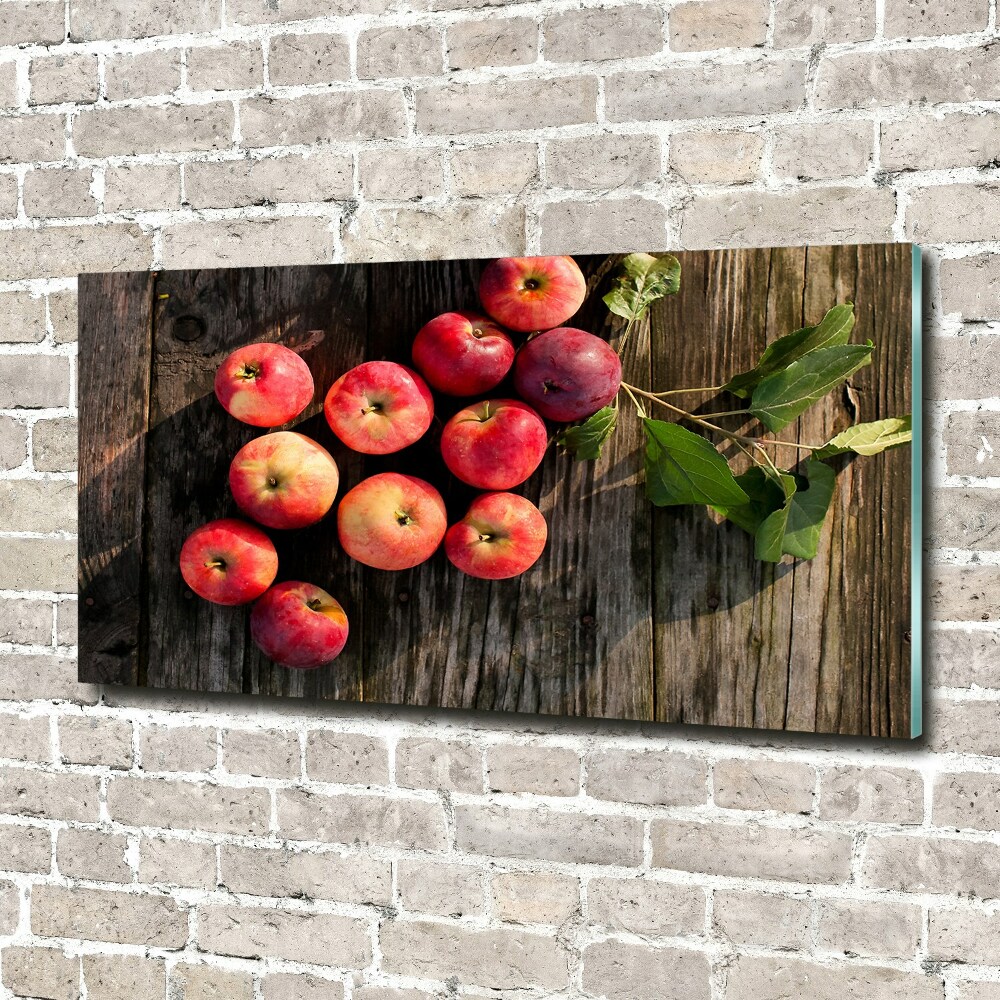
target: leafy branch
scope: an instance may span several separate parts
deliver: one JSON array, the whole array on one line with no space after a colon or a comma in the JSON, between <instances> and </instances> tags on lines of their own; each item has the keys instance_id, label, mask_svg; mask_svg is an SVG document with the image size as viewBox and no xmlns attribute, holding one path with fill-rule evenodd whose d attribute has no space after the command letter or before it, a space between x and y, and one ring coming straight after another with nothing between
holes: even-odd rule
<instances>
[{"instance_id":1,"label":"leafy branch","mask_svg":"<svg viewBox=\"0 0 1000 1000\"><path fill-rule=\"evenodd\" d=\"M655 506L705 505L754 537L756 559L777 563L784 555L805 559L815 557L835 487L836 471L826 460L842 454L875 455L913 440L910 415L854 425L821 445L764 436L778 433L873 360L873 343L849 343L856 317L851 302L833 306L818 324L794 331L769 344L755 365L718 386L648 391L623 381L621 389L637 413L646 437L645 462L646 495ZM625 257L604 300L610 312L626 321L618 346L619 355L653 303L680 290L680 265L675 257L634 253ZM581 423L565 428L556 440L579 460L597 460L618 425L619 398ZM689 395L711 396L722 393L735 397L744 406L724 406L711 413L697 414L670 401L673 397ZM750 467L738 475L706 434L727 442L750 460ZM758 421L764 433L755 435L730 430L715 421L735 416ZM795 468L779 469L775 456L792 451L806 455ZM673 420L656 419L647 412L655 406L667 412Z\"/></svg>"}]
</instances>

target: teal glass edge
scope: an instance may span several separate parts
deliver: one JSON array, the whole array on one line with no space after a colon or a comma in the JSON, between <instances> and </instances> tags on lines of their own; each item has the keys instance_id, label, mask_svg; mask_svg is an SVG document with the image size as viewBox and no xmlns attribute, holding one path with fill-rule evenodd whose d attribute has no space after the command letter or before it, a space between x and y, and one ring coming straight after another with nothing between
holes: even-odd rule
<instances>
[{"instance_id":1,"label":"teal glass edge","mask_svg":"<svg viewBox=\"0 0 1000 1000\"><path fill-rule=\"evenodd\" d=\"M922 251L920 245L912 244L912 410L911 527L911 738L920 737L923 731L923 579L923 449L922 272Z\"/></svg>"}]
</instances>

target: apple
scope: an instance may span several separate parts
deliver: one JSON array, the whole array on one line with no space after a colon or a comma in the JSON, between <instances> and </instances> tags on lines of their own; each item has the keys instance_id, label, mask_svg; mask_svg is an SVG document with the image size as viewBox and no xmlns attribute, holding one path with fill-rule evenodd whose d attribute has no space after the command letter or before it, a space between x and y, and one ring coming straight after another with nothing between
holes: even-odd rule
<instances>
[{"instance_id":1,"label":"apple","mask_svg":"<svg viewBox=\"0 0 1000 1000\"><path fill-rule=\"evenodd\" d=\"M419 478L392 472L375 475L362 481L344 496L338 510L338 532L341 546L348 555L359 562L377 569L400 570L416 566L431 557L441 543L448 525L444 502L439 492L430 484Z\"/></svg>"},{"instance_id":2,"label":"apple","mask_svg":"<svg viewBox=\"0 0 1000 1000\"><path fill-rule=\"evenodd\" d=\"M442 456L449 470L461 480L477 488L492 490L507 490L527 480L542 461L547 445L547 430L541 417L525 403L508 398L480 402L460 410L444 426L441 441Z\"/></svg>"},{"instance_id":3,"label":"apple","mask_svg":"<svg viewBox=\"0 0 1000 1000\"><path fill-rule=\"evenodd\" d=\"M325 591L312 584L289 580L268 590L255 605L250 616L251 636L256 645L274 662L290 668L309 669L317 668L337 657L346 645L349 629L347 617L341 605Z\"/></svg>"},{"instance_id":4,"label":"apple","mask_svg":"<svg viewBox=\"0 0 1000 1000\"><path fill-rule=\"evenodd\" d=\"M580 269L572 257L564 256L544 257L513 257L494 259L484 270L480 279L479 294L484 308L496 320L509 329L522 332L545 330L559 326L576 313L586 297L586 282Z\"/></svg>"},{"instance_id":5,"label":"apple","mask_svg":"<svg viewBox=\"0 0 1000 1000\"><path fill-rule=\"evenodd\" d=\"M214 383L216 396L229 414L241 421L257 427L274 427L283 425L298 416L310 403L314 394L314 382L308 366L300 356L286 347L273 343L258 343L242 347L230 354L219 366Z\"/></svg>"},{"instance_id":6,"label":"apple","mask_svg":"<svg viewBox=\"0 0 1000 1000\"><path fill-rule=\"evenodd\" d=\"M515 349L510 337L491 320L473 312L447 312L434 318L421 328L414 341L412 355L414 364L431 386L441 392L458 396L473 396L493 390L506 376L513 364Z\"/></svg>"},{"instance_id":7,"label":"apple","mask_svg":"<svg viewBox=\"0 0 1000 1000\"><path fill-rule=\"evenodd\" d=\"M230 467L229 480L234 499L241 510L256 521L269 527L283 529L304 527L320 520L330 509L337 494L339 483L338 467L330 454L312 439L295 432L281 431L263 435L248 442L235 456Z\"/></svg>"},{"instance_id":8,"label":"apple","mask_svg":"<svg viewBox=\"0 0 1000 1000\"><path fill-rule=\"evenodd\" d=\"M572 422L589 416L615 399L621 383L622 369L619 357L606 341L586 331L569 327L560 327L543 333L527 342L518 352L514 366L514 383L518 393L545 418L560 423Z\"/></svg>"},{"instance_id":9,"label":"apple","mask_svg":"<svg viewBox=\"0 0 1000 1000\"><path fill-rule=\"evenodd\" d=\"M418 373L402 365L386 361L374 361L361 364L342 375L331 387L325 399L324 410L327 421L333 432L349 448L365 454L386 454L398 451L417 441L430 427L434 410L430 389Z\"/></svg>"},{"instance_id":10,"label":"apple","mask_svg":"<svg viewBox=\"0 0 1000 1000\"><path fill-rule=\"evenodd\" d=\"M180 552L180 570L186 585L199 596L214 603L225 605L241 605L256 599L269 588L278 571L278 557L274 545L264 532L257 527L239 519L227 518L210 522L196 529L186 539Z\"/></svg>"},{"instance_id":11,"label":"apple","mask_svg":"<svg viewBox=\"0 0 1000 1000\"><path fill-rule=\"evenodd\" d=\"M524 572L538 560L546 544L547 526L544 518L535 505L525 498L512 493L492 492L478 496L472 503L463 519L448 529L445 539L445 551L448 558L462 572L477 578L496 580L514 577Z\"/></svg>"}]
</instances>

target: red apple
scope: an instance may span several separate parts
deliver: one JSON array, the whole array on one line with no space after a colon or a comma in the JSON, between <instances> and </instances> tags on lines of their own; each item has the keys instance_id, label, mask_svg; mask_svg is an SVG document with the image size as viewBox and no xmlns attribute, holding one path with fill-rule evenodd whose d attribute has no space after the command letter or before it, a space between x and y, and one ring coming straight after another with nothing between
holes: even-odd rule
<instances>
[{"instance_id":1,"label":"red apple","mask_svg":"<svg viewBox=\"0 0 1000 1000\"><path fill-rule=\"evenodd\" d=\"M330 389L325 399L324 412L331 429L344 444L356 451L368 454L386 454L398 451L417 441L429 429L433 416L433 401L430 390L420 375L405 366L386 361L373 361L361 364L341 376Z\"/></svg>"},{"instance_id":2,"label":"red apple","mask_svg":"<svg viewBox=\"0 0 1000 1000\"><path fill-rule=\"evenodd\" d=\"M445 538L446 556L458 569L474 577L494 580L510 578L521 574L536 562L544 549L547 537L547 525L540 511L526 498L511 493L493 492L476 497L462 521L449 528Z\"/></svg>"},{"instance_id":3,"label":"red apple","mask_svg":"<svg viewBox=\"0 0 1000 1000\"><path fill-rule=\"evenodd\" d=\"M259 343L241 347L226 358L218 368L215 379L215 392L225 410L237 419L257 427L275 427L285 424L300 414L311 402L314 392L313 378L306 362L292 350L276 343Z\"/></svg>"},{"instance_id":4,"label":"red apple","mask_svg":"<svg viewBox=\"0 0 1000 1000\"><path fill-rule=\"evenodd\" d=\"M441 440L442 455L449 470L461 480L478 488L492 490L507 490L527 480L542 461L547 445L547 432L543 420L529 406L516 400L500 399L485 401L469 406L455 414L444 427Z\"/></svg>"},{"instance_id":5,"label":"red apple","mask_svg":"<svg viewBox=\"0 0 1000 1000\"><path fill-rule=\"evenodd\" d=\"M235 456L230 467L229 480L234 499L242 511L260 523L272 528L286 529L303 527L319 521L332 507L339 485L339 472L333 457L313 440L299 433L283 431L263 435L248 442Z\"/></svg>"},{"instance_id":6,"label":"red apple","mask_svg":"<svg viewBox=\"0 0 1000 1000\"><path fill-rule=\"evenodd\" d=\"M571 422L591 415L615 399L621 383L622 371L620 359L607 342L585 331L569 327L562 327L547 331L527 342L518 352L514 366L514 381L517 392L546 418L559 423Z\"/></svg>"},{"instance_id":7,"label":"red apple","mask_svg":"<svg viewBox=\"0 0 1000 1000\"><path fill-rule=\"evenodd\" d=\"M311 669L324 665L338 656L346 644L349 629L347 617L341 605L321 588L308 583L289 581L274 586L255 604L250 618L251 636L258 647L274 662L290 668Z\"/></svg>"},{"instance_id":8,"label":"red apple","mask_svg":"<svg viewBox=\"0 0 1000 1000\"><path fill-rule=\"evenodd\" d=\"M250 602L264 593L274 580L278 569L278 557L274 546L265 533L255 526L239 519L220 519L208 523L194 530L184 542L180 555L180 567L183 578L189 588L202 598L223 605L238 605Z\"/></svg>"},{"instance_id":9,"label":"red apple","mask_svg":"<svg viewBox=\"0 0 1000 1000\"><path fill-rule=\"evenodd\" d=\"M362 481L344 496L338 510L338 530L341 546L355 560L377 569L400 570L416 566L431 557L441 543L447 527L446 511L443 499L436 489L420 478L390 472L376 475Z\"/></svg>"},{"instance_id":10,"label":"red apple","mask_svg":"<svg viewBox=\"0 0 1000 1000\"><path fill-rule=\"evenodd\" d=\"M479 293L484 308L497 321L510 329L523 332L546 330L560 325L577 312L586 297L586 282L580 269L572 257L564 256L500 258L487 265L480 279Z\"/></svg>"},{"instance_id":11,"label":"red apple","mask_svg":"<svg viewBox=\"0 0 1000 1000\"><path fill-rule=\"evenodd\" d=\"M433 388L450 395L463 396L479 395L495 388L509 372L514 358L514 346L508 335L489 319L474 312L446 312L431 320L417 333L412 350L413 363Z\"/></svg>"}]
</instances>

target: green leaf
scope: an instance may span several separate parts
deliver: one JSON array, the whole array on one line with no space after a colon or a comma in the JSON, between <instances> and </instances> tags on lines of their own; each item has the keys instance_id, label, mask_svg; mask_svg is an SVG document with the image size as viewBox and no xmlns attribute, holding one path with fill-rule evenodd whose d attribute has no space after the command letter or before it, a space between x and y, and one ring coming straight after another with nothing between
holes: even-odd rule
<instances>
[{"instance_id":1,"label":"green leaf","mask_svg":"<svg viewBox=\"0 0 1000 1000\"><path fill-rule=\"evenodd\" d=\"M763 561L778 562L784 553L805 560L816 556L823 524L832 498L835 481L834 470L821 461L811 458L806 462L804 476L781 475L786 497L784 506L767 517L761 524L756 533L755 557Z\"/></svg>"},{"instance_id":2,"label":"green leaf","mask_svg":"<svg viewBox=\"0 0 1000 1000\"><path fill-rule=\"evenodd\" d=\"M846 344L855 323L852 303L835 306L829 310L818 325L801 329L782 337L768 345L756 366L752 369L734 377L723 388L742 398L748 398L757 384L769 375L782 370L811 351L819 348Z\"/></svg>"},{"instance_id":3,"label":"green leaf","mask_svg":"<svg viewBox=\"0 0 1000 1000\"><path fill-rule=\"evenodd\" d=\"M680 284L680 264L676 257L669 255L657 257L644 253L632 253L624 258L615 279L615 287L604 296L603 300L611 312L632 322L640 320L653 302L663 297L677 292Z\"/></svg>"},{"instance_id":4,"label":"green leaf","mask_svg":"<svg viewBox=\"0 0 1000 1000\"><path fill-rule=\"evenodd\" d=\"M645 463L647 496L655 506L698 504L729 506L747 503L749 498L737 483L726 461L706 439L673 423L644 418L643 425L648 440Z\"/></svg>"},{"instance_id":5,"label":"green leaf","mask_svg":"<svg viewBox=\"0 0 1000 1000\"><path fill-rule=\"evenodd\" d=\"M748 503L728 507L713 506L717 512L750 534L755 535L761 524L770 514L784 506L786 497L782 487L760 467L754 466L736 478L737 485L748 495Z\"/></svg>"},{"instance_id":6,"label":"green leaf","mask_svg":"<svg viewBox=\"0 0 1000 1000\"><path fill-rule=\"evenodd\" d=\"M867 456L874 455L891 448L910 442L912 438L911 416L887 419L854 425L832 438L823 448L813 453L813 457L823 459L849 452Z\"/></svg>"},{"instance_id":7,"label":"green leaf","mask_svg":"<svg viewBox=\"0 0 1000 1000\"><path fill-rule=\"evenodd\" d=\"M873 346L870 341L864 345L841 345L814 349L784 369L764 378L753 391L750 412L774 432L781 430L817 401L859 369L870 363Z\"/></svg>"},{"instance_id":8,"label":"green leaf","mask_svg":"<svg viewBox=\"0 0 1000 1000\"><path fill-rule=\"evenodd\" d=\"M618 411L616 407L606 406L581 423L564 429L557 438L557 442L573 454L576 460L595 460L600 458L603 446L615 430Z\"/></svg>"}]
</instances>

